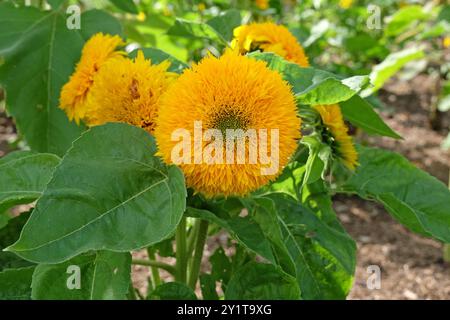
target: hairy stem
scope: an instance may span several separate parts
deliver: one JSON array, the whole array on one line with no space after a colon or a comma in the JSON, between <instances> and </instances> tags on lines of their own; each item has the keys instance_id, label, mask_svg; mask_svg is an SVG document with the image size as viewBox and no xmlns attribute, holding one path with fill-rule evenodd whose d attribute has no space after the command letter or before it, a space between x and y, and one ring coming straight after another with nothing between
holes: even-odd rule
<instances>
[{"instance_id":1,"label":"hairy stem","mask_svg":"<svg viewBox=\"0 0 450 320\"><path fill-rule=\"evenodd\" d=\"M201 219L200 223L196 241L195 250L191 268L188 281L188 284L194 291L195 289L198 278L202 259L203 255L203 251L207 236L208 226L208 221L202 220Z\"/></svg>"},{"instance_id":2,"label":"hairy stem","mask_svg":"<svg viewBox=\"0 0 450 320\"><path fill-rule=\"evenodd\" d=\"M186 249L187 251L186 244L186 218L183 217L178 226L176 233L176 269L175 278L177 282L186 283L187 265L187 254Z\"/></svg>"},{"instance_id":3,"label":"hairy stem","mask_svg":"<svg viewBox=\"0 0 450 320\"><path fill-rule=\"evenodd\" d=\"M158 261L149 260L143 259L133 259L132 262L132 264L148 266L153 266L157 268L165 270L170 273L173 274L175 274L175 267L171 265Z\"/></svg>"},{"instance_id":4,"label":"hairy stem","mask_svg":"<svg viewBox=\"0 0 450 320\"><path fill-rule=\"evenodd\" d=\"M158 267L154 266L150 266L151 271L155 288L159 285L161 284L161 280ZM156 261L155 258L155 252L151 249L153 248L148 247L147 250L148 256L150 261Z\"/></svg>"}]
</instances>

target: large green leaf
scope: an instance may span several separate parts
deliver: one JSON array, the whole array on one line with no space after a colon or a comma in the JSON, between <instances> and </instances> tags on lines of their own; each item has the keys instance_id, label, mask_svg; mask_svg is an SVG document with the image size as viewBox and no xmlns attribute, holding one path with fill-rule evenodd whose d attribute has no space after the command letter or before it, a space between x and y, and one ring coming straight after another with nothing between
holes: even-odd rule
<instances>
[{"instance_id":1,"label":"large green leaf","mask_svg":"<svg viewBox=\"0 0 450 320\"><path fill-rule=\"evenodd\" d=\"M137 14L138 13L138 9L136 5L133 0L108 0L112 3L118 8L126 12Z\"/></svg>"},{"instance_id":2,"label":"large green leaf","mask_svg":"<svg viewBox=\"0 0 450 320\"><path fill-rule=\"evenodd\" d=\"M32 298L40 300L119 300L125 299L129 288L131 267L131 255L128 253L120 253L105 251L100 251L93 254L81 255L63 263L52 265L38 265L35 269L32 281Z\"/></svg>"},{"instance_id":3,"label":"large green leaf","mask_svg":"<svg viewBox=\"0 0 450 320\"><path fill-rule=\"evenodd\" d=\"M8 249L28 260L41 263L59 263L89 250L128 251L160 242L172 234L179 222L185 209L186 192L183 175L177 167L167 167L155 156L156 146L154 139L146 131L126 124L111 123L90 129L75 142L55 171L52 179L37 204L18 241Z\"/></svg>"},{"instance_id":4,"label":"large green leaf","mask_svg":"<svg viewBox=\"0 0 450 320\"><path fill-rule=\"evenodd\" d=\"M185 284L176 282L169 282L160 285L153 290L150 296L154 298L158 298L161 300L196 300L197 298L194 291L189 287Z\"/></svg>"},{"instance_id":5,"label":"large green leaf","mask_svg":"<svg viewBox=\"0 0 450 320\"><path fill-rule=\"evenodd\" d=\"M397 139L402 137L391 129L383 120L374 110L372 106L366 101L359 96L356 95L348 100L340 103L340 105L344 118L349 121L354 125L362 129L366 132L370 134L375 134L383 136L391 137Z\"/></svg>"},{"instance_id":6,"label":"large green leaf","mask_svg":"<svg viewBox=\"0 0 450 320\"><path fill-rule=\"evenodd\" d=\"M63 111L58 108L60 91L63 84L67 82L74 69L76 63L79 59L82 47L87 37L96 32L116 33L119 29L117 20L105 13L100 11L85 12L81 17L82 25L81 30L71 30L67 28L66 22L67 17L63 11L50 11L42 12L32 7L17 7L8 3L1 3L0 8L0 81L6 92L6 102L9 113L15 118L18 129L25 137L31 148L37 151L55 153L61 155L70 147L72 141L79 136L83 129L74 123L70 123Z\"/></svg>"},{"instance_id":7,"label":"large green leaf","mask_svg":"<svg viewBox=\"0 0 450 320\"><path fill-rule=\"evenodd\" d=\"M176 18L174 25L167 31L167 35L174 36L192 38L209 39L226 46L227 42L226 39L224 39L221 33L220 33L208 24L200 22L195 22L180 18Z\"/></svg>"},{"instance_id":8,"label":"large green leaf","mask_svg":"<svg viewBox=\"0 0 450 320\"><path fill-rule=\"evenodd\" d=\"M265 210L260 213L267 217L272 213L276 220L258 219L261 225L266 223L267 237L273 238L274 230L280 228L284 246L282 253L287 249L289 255L295 265L295 274L304 299L344 299L350 290L353 281L356 259L356 246L354 242L339 224L335 216L326 215L323 209L319 212L323 217L321 218L311 209L285 194L267 194L260 198L254 199L260 204L255 210ZM324 204L327 199L321 199ZM276 252L280 249L275 247Z\"/></svg>"},{"instance_id":9,"label":"large green leaf","mask_svg":"<svg viewBox=\"0 0 450 320\"><path fill-rule=\"evenodd\" d=\"M29 217L29 212L25 212L20 214L20 215L10 219L7 223L7 225L0 229L0 272L6 269L10 269L29 266L33 263L31 263L22 259L15 254L10 252L3 251L3 249L12 244L18 239L21 231L24 225Z\"/></svg>"},{"instance_id":10,"label":"large green leaf","mask_svg":"<svg viewBox=\"0 0 450 320\"><path fill-rule=\"evenodd\" d=\"M166 60L170 60L171 64L168 70L172 72L181 73L184 69L188 67L187 64L177 59L171 55L163 51L156 48L141 48L143 49L137 49L130 53L130 57L135 57L138 51L141 50L146 58L151 60L152 64L158 64Z\"/></svg>"},{"instance_id":11,"label":"large green leaf","mask_svg":"<svg viewBox=\"0 0 450 320\"><path fill-rule=\"evenodd\" d=\"M271 248L270 242L265 237L261 229L256 222L249 217L229 216L219 216L212 212L207 210L199 209L188 207L187 212L188 216L206 220L216 224L228 231L233 238L240 242L243 246L273 263L276 261Z\"/></svg>"},{"instance_id":12,"label":"large green leaf","mask_svg":"<svg viewBox=\"0 0 450 320\"><path fill-rule=\"evenodd\" d=\"M205 22L210 26L218 33L222 36L221 37L227 41L231 41L233 37L233 30L241 24L241 16L239 11L234 9L226 11L215 17Z\"/></svg>"},{"instance_id":13,"label":"large green leaf","mask_svg":"<svg viewBox=\"0 0 450 320\"><path fill-rule=\"evenodd\" d=\"M230 281L225 294L225 298L229 300L291 300L300 299L300 290L294 277L287 274L282 271L274 265L251 262L240 269L236 271Z\"/></svg>"},{"instance_id":14,"label":"large green leaf","mask_svg":"<svg viewBox=\"0 0 450 320\"><path fill-rule=\"evenodd\" d=\"M391 18L389 22L386 26L384 32L386 36L395 36L401 34L407 30L412 24L418 22L418 21L427 19L431 14L427 13L421 5L409 5L411 6L406 6L397 11Z\"/></svg>"},{"instance_id":15,"label":"large green leaf","mask_svg":"<svg viewBox=\"0 0 450 320\"><path fill-rule=\"evenodd\" d=\"M382 203L388 211L399 221L410 229L421 234L434 237L445 242L450 243L450 191L445 185L427 173L417 168L401 156L395 153L374 148L358 147L360 165L356 172L343 188L343 192L353 192L364 198L374 199Z\"/></svg>"},{"instance_id":16,"label":"large green leaf","mask_svg":"<svg viewBox=\"0 0 450 320\"><path fill-rule=\"evenodd\" d=\"M32 278L34 267L27 267L25 268L15 269L11 269L0 272L0 300L31 300L31 286Z\"/></svg>"},{"instance_id":17,"label":"large green leaf","mask_svg":"<svg viewBox=\"0 0 450 320\"><path fill-rule=\"evenodd\" d=\"M166 33L171 36L175 36L191 38L208 39L216 42L222 45L226 46L228 41L232 40L234 27L235 28L241 24L241 16L238 10L231 9L231 10L226 11L217 16L212 18L204 23L202 22L191 21L177 17L175 23Z\"/></svg>"},{"instance_id":18,"label":"large green leaf","mask_svg":"<svg viewBox=\"0 0 450 320\"><path fill-rule=\"evenodd\" d=\"M8 208L18 204L29 203L37 199L42 193L50 179L55 168L58 164L60 160L57 156L50 154L41 154L25 151L16 151L0 159L0 213Z\"/></svg>"},{"instance_id":19,"label":"large green leaf","mask_svg":"<svg viewBox=\"0 0 450 320\"><path fill-rule=\"evenodd\" d=\"M249 54L250 57L267 62L268 67L281 73L284 79L291 85L299 103L310 105L333 104L347 100L369 85L369 80L367 76L357 76L344 79L340 79L335 75L329 72L310 67L304 68L294 63L289 62L277 55L272 53L265 53L256 52Z\"/></svg>"},{"instance_id":20,"label":"large green leaf","mask_svg":"<svg viewBox=\"0 0 450 320\"><path fill-rule=\"evenodd\" d=\"M370 80L373 86L362 91L361 96L366 97L377 91L378 89L382 88L385 83L389 79L409 62L415 60L420 59L424 57L424 53L421 48L411 47L398 52L393 53L389 55L379 64L375 66L370 74Z\"/></svg>"}]
</instances>

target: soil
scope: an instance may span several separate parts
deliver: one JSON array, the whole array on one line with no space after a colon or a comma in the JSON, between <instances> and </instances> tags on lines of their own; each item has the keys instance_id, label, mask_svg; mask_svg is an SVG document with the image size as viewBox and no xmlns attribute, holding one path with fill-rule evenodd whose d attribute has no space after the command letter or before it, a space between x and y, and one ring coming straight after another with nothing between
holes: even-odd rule
<instances>
[{"instance_id":1,"label":"soil","mask_svg":"<svg viewBox=\"0 0 450 320\"><path fill-rule=\"evenodd\" d=\"M346 229L357 242L358 249L356 275L353 288L347 299L450 299L450 265L442 260L442 244L436 241L418 236L410 232L398 223L378 204L361 200L355 197L337 196L334 202L336 213ZM381 111L381 115L390 126L403 136L404 140L398 141L386 138L358 136L370 144L392 150L402 154L419 167L425 170L447 184L449 176L450 154L442 150L440 146L449 129L449 114L440 114L440 130L436 131L432 130L432 125L436 128L436 122L429 121L430 107L434 102L435 86L433 79L425 75L421 75L405 83L394 78L380 94L380 99L388 106L387 110ZM8 151L8 141L14 140L15 133L11 120L7 119L0 106L0 157ZM148 267L133 266L133 282L142 294L146 291L148 273ZM381 272L381 289L367 289L368 266L379 265ZM209 268L208 257L218 244L226 242L226 234L222 233L218 236L208 240L207 249L202 266L205 271ZM134 257L145 258L146 252L135 252ZM169 279L169 274L163 274L163 278Z\"/></svg>"}]
</instances>

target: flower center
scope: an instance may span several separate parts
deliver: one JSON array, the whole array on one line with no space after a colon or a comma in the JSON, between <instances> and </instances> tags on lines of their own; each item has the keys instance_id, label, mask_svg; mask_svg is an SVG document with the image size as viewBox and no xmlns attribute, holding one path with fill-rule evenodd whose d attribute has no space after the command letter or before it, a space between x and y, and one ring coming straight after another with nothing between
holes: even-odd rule
<instances>
[{"instance_id":1,"label":"flower center","mask_svg":"<svg viewBox=\"0 0 450 320\"><path fill-rule=\"evenodd\" d=\"M221 131L223 136L226 136L226 129L234 130L241 129L245 131L247 129L249 122L247 118L239 111L233 110L227 110L225 109L213 115L210 125L211 128L217 129Z\"/></svg>"}]
</instances>

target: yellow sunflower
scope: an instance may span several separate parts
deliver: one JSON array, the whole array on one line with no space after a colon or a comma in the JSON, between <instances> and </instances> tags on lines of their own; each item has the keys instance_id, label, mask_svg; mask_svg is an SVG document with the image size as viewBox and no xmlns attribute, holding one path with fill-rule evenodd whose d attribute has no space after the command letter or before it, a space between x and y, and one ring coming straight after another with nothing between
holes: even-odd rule
<instances>
[{"instance_id":1,"label":"yellow sunflower","mask_svg":"<svg viewBox=\"0 0 450 320\"><path fill-rule=\"evenodd\" d=\"M125 54L121 51L116 51L117 47L125 45L119 36L114 36L97 33L88 40L83 48L81 58L76 67L75 71L70 78L69 82L64 85L61 91L60 98L60 108L64 110L71 121L74 120L78 123L85 116L86 108L86 99L92 86L94 77L104 63L112 59L117 59Z\"/></svg>"},{"instance_id":2,"label":"yellow sunflower","mask_svg":"<svg viewBox=\"0 0 450 320\"><path fill-rule=\"evenodd\" d=\"M166 162L178 164L184 173L188 186L208 197L236 195L244 195L256 189L277 177L297 147L297 141L300 137L300 120L297 116L294 97L290 87L277 72L268 69L265 62L254 60L227 50L221 58L209 56L183 73L162 98L155 134L160 154ZM174 150L179 155L177 147L182 138L173 135L180 130L184 132L189 148L182 163L174 161ZM261 140L255 140L246 134L252 131L256 133ZM276 169L268 173L263 171L276 162ZM228 159L227 147L228 143L237 143L229 148L231 155ZM210 156L215 160L210 162L206 150L211 151ZM231 130L237 130L237 135L230 135ZM209 139L205 138L208 133L215 133ZM267 159L260 155L267 151ZM256 162L250 159L257 155ZM239 142L243 148L238 150ZM204 140L198 140L199 134ZM266 140L262 132L266 132Z\"/></svg>"},{"instance_id":3,"label":"yellow sunflower","mask_svg":"<svg viewBox=\"0 0 450 320\"><path fill-rule=\"evenodd\" d=\"M352 137L348 135L348 129L344 121L339 105L335 104L336 105L321 105L313 106L313 108L319 112L323 123L326 128L326 134L329 139L331 139L331 146L336 156L339 157L346 167L352 170L354 170L358 164L358 155L353 143Z\"/></svg>"},{"instance_id":4,"label":"yellow sunflower","mask_svg":"<svg viewBox=\"0 0 450 320\"><path fill-rule=\"evenodd\" d=\"M240 26L234 29L234 39L232 40L231 47L243 54L257 50L275 53L283 57L287 60L298 64L304 67L310 66L307 58L302 47L297 40L286 27L269 22L265 23L255 23Z\"/></svg>"},{"instance_id":5,"label":"yellow sunflower","mask_svg":"<svg viewBox=\"0 0 450 320\"><path fill-rule=\"evenodd\" d=\"M169 61L165 61L158 65L152 65L150 60L145 59L143 54L140 50L134 60L123 57L106 62L100 71L96 74L90 94L86 102L86 110L85 121L87 125L91 126L100 125L109 122L123 122L143 128L151 133L153 132L158 109L159 100L163 92L165 92L174 79L174 74L167 72L167 68L171 65Z\"/></svg>"}]
</instances>

